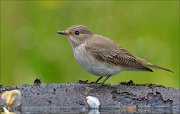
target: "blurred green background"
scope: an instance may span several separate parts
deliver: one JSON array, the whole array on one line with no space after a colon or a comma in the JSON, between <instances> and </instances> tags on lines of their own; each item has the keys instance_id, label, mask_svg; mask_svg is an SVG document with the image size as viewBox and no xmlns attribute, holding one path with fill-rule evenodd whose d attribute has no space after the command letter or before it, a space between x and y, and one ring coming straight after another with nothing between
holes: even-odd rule
<instances>
[{"instance_id":1,"label":"blurred green background","mask_svg":"<svg viewBox=\"0 0 180 114\"><path fill-rule=\"evenodd\" d=\"M176 73L171 73L164 71L154 69L155 73L145 72L123 72L112 77L105 83L117 84L122 81L127 81L132 80L136 83L150 83L159 84L172 87L179 87L179 29L180 31L179 22L179 0L175 1L105 1L107 2L93 1L90 2L86 1L8 1L1 1L1 71L0 84L7 85L13 85L32 84L36 78L42 79L43 83L57 83L76 82L79 80L86 80L93 81L97 79L98 77L92 75L82 69L78 63L74 60L72 50L67 38L56 33L59 30L63 30L75 24L83 24L90 28L93 32L110 38L116 42L136 56L143 58L150 61L155 64L168 68L174 71Z\"/></svg>"}]
</instances>

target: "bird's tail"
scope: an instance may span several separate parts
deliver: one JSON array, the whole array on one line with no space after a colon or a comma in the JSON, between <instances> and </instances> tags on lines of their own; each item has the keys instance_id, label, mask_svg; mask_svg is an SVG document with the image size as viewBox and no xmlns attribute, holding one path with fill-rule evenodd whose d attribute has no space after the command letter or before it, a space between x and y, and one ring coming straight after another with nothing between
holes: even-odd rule
<instances>
[{"instance_id":1,"label":"bird's tail","mask_svg":"<svg viewBox=\"0 0 180 114\"><path fill-rule=\"evenodd\" d=\"M143 65L143 66L155 68L163 70L170 72L174 73L173 72L173 71L163 67L156 65L153 64L143 59L139 58L137 58L137 61Z\"/></svg>"}]
</instances>

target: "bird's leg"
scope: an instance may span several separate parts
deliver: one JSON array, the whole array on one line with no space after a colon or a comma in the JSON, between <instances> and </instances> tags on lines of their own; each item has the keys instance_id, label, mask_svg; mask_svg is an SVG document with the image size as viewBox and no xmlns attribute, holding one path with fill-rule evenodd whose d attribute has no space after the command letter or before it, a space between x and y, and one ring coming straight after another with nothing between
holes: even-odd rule
<instances>
[{"instance_id":1,"label":"bird's leg","mask_svg":"<svg viewBox=\"0 0 180 114\"><path fill-rule=\"evenodd\" d=\"M106 80L111 76L110 75L106 76L106 78L101 82L102 86Z\"/></svg>"},{"instance_id":2,"label":"bird's leg","mask_svg":"<svg viewBox=\"0 0 180 114\"><path fill-rule=\"evenodd\" d=\"M99 83L97 82L103 78L104 77L102 77L98 78L95 82L95 83Z\"/></svg>"},{"instance_id":3,"label":"bird's leg","mask_svg":"<svg viewBox=\"0 0 180 114\"><path fill-rule=\"evenodd\" d=\"M101 82L102 83L93 89L97 89L103 86L104 82L112 75L110 75L106 76L106 78ZM95 83L99 81L99 80L103 78L104 77L102 77L98 78L98 79Z\"/></svg>"}]
</instances>

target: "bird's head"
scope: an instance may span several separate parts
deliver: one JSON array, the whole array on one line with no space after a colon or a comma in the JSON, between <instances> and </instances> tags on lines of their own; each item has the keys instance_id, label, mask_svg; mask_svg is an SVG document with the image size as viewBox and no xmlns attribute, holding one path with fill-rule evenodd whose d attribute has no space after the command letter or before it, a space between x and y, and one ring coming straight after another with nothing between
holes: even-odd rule
<instances>
[{"instance_id":1,"label":"bird's head","mask_svg":"<svg viewBox=\"0 0 180 114\"><path fill-rule=\"evenodd\" d=\"M86 26L82 25L76 25L72 26L66 30L62 31L59 31L56 33L64 35L68 37L70 42L73 47L75 47L83 43L88 39L92 37L93 34Z\"/></svg>"}]
</instances>

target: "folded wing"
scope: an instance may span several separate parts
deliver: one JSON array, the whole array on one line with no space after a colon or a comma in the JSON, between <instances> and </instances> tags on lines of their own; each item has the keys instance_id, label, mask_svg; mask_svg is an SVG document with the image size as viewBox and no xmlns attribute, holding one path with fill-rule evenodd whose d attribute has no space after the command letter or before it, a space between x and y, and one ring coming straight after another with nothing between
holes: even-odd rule
<instances>
[{"instance_id":1,"label":"folded wing","mask_svg":"<svg viewBox=\"0 0 180 114\"><path fill-rule=\"evenodd\" d=\"M135 57L129 52L116 44L112 41L108 39L103 37L103 36L96 35L96 42L93 41L95 40L91 40L87 42L85 47L86 51L92 55L95 58L100 61L105 62L109 64L115 65L117 66L121 66L128 69L135 70L141 70L154 72L152 70L144 66L136 60L136 57Z\"/></svg>"}]
</instances>

